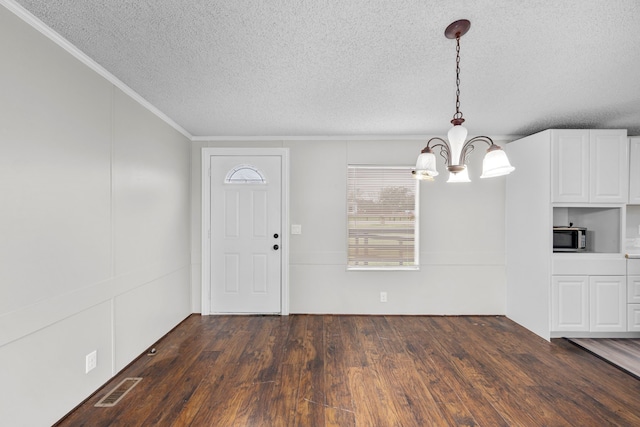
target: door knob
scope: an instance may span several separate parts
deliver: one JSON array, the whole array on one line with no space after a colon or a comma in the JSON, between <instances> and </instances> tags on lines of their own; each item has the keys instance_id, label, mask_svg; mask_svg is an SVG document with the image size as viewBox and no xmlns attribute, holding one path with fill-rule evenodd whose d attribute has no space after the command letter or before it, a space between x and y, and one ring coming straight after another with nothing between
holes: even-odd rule
<instances>
[{"instance_id":1,"label":"door knob","mask_svg":"<svg viewBox=\"0 0 640 427\"><path fill-rule=\"evenodd\" d=\"M279 233L278 235L277 233L272 236L277 239L279 237Z\"/></svg>"},{"instance_id":2,"label":"door knob","mask_svg":"<svg viewBox=\"0 0 640 427\"><path fill-rule=\"evenodd\" d=\"M274 251L275 250L278 250L279 248L279 247L277 244L273 246Z\"/></svg>"}]
</instances>

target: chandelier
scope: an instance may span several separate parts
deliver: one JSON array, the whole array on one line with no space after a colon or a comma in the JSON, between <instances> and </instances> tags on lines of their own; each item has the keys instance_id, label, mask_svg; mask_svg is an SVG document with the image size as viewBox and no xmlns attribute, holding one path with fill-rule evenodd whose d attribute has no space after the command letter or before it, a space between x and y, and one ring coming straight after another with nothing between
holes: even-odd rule
<instances>
[{"instance_id":1,"label":"chandelier","mask_svg":"<svg viewBox=\"0 0 640 427\"><path fill-rule=\"evenodd\" d=\"M436 158L432 149L439 148L440 154L444 159L450 174L447 182L470 182L466 164L468 155L473 151L475 143L482 142L488 144L488 149L483 161L483 171L481 178L495 177L509 174L515 169L509 162L506 153L487 136L479 136L466 140L468 131L462 124L465 120L460 109L460 38L470 29L470 20L459 20L450 24L445 31L445 36L449 39L456 39L456 110L451 121L453 125L447 134L448 142L438 137L431 138L417 159L415 171L412 172L417 179L426 180L433 180L439 173L436 168Z\"/></svg>"}]
</instances>

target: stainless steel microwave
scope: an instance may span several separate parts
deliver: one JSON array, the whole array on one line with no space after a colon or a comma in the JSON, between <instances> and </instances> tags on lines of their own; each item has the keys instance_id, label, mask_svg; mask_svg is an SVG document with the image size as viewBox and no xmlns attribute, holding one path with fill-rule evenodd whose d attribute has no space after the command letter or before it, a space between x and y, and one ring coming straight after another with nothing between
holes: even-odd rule
<instances>
[{"instance_id":1,"label":"stainless steel microwave","mask_svg":"<svg viewBox=\"0 0 640 427\"><path fill-rule=\"evenodd\" d=\"M587 248L587 229L583 227L563 227L553 226L553 252L576 252L585 251Z\"/></svg>"}]
</instances>

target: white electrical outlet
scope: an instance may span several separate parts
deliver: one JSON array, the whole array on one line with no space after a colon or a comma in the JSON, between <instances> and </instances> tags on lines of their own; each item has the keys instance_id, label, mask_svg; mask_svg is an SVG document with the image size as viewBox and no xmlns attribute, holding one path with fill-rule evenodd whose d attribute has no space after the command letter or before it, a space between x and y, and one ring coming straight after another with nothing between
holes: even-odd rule
<instances>
[{"instance_id":1,"label":"white electrical outlet","mask_svg":"<svg viewBox=\"0 0 640 427\"><path fill-rule=\"evenodd\" d=\"M387 292L380 292L380 302L385 303L387 302Z\"/></svg>"},{"instance_id":2,"label":"white electrical outlet","mask_svg":"<svg viewBox=\"0 0 640 427\"><path fill-rule=\"evenodd\" d=\"M301 227L301 225L297 224L292 224L291 227L291 234L294 235L298 235L302 234Z\"/></svg>"},{"instance_id":3,"label":"white electrical outlet","mask_svg":"<svg viewBox=\"0 0 640 427\"><path fill-rule=\"evenodd\" d=\"M86 364L85 373L88 373L95 368L96 368L97 364L97 350L94 350L94 351L86 355L85 362Z\"/></svg>"}]
</instances>

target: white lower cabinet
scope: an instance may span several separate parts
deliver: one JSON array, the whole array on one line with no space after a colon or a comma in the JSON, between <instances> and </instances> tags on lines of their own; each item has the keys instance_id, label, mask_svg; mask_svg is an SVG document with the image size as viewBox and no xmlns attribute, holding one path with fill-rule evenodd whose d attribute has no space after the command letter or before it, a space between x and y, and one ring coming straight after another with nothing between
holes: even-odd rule
<instances>
[{"instance_id":1,"label":"white lower cabinet","mask_svg":"<svg viewBox=\"0 0 640 427\"><path fill-rule=\"evenodd\" d=\"M552 324L551 331L589 331L589 280L588 276L552 276L552 295L551 299Z\"/></svg>"},{"instance_id":2,"label":"white lower cabinet","mask_svg":"<svg viewBox=\"0 0 640 427\"><path fill-rule=\"evenodd\" d=\"M590 331L599 332L622 332L627 330L627 301L626 276L589 276L590 300Z\"/></svg>"},{"instance_id":3,"label":"white lower cabinet","mask_svg":"<svg viewBox=\"0 0 640 427\"><path fill-rule=\"evenodd\" d=\"M552 277L551 320L551 330L558 332L618 332L627 331L626 276L564 276L558 275Z\"/></svg>"},{"instance_id":4,"label":"white lower cabinet","mask_svg":"<svg viewBox=\"0 0 640 427\"><path fill-rule=\"evenodd\" d=\"M628 331L640 332L640 260L634 259L629 259L627 262L627 269L628 273L627 280L627 327Z\"/></svg>"},{"instance_id":5,"label":"white lower cabinet","mask_svg":"<svg viewBox=\"0 0 640 427\"><path fill-rule=\"evenodd\" d=\"M628 293L627 298L627 302L630 304L640 304L640 275L631 275L627 277L627 289Z\"/></svg>"},{"instance_id":6,"label":"white lower cabinet","mask_svg":"<svg viewBox=\"0 0 640 427\"><path fill-rule=\"evenodd\" d=\"M628 304L627 308L628 312L627 316L628 326L628 331L640 331L640 304Z\"/></svg>"}]
</instances>

